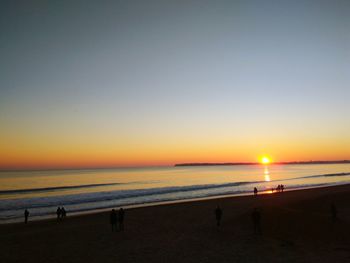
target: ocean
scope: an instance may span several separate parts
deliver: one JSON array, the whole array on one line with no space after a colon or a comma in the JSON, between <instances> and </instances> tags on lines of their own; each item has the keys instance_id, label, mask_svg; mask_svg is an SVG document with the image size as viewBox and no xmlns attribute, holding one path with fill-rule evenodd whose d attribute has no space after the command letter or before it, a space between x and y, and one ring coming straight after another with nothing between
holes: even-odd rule
<instances>
[{"instance_id":1,"label":"ocean","mask_svg":"<svg viewBox=\"0 0 350 263\"><path fill-rule=\"evenodd\" d=\"M286 190L292 190L350 183L350 164L310 164L306 165L246 165L224 166L162 167L130 168L100 169L72 170L26 171L0 171L0 223L7 223L23 220L24 209L28 209L32 220L54 217L58 206L64 206L69 215L121 207L155 204L161 202L188 200L192 199L217 197L227 195L231 196L252 194L253 188L257 187L260 193L268 193L279 184L285 185Z\"/></svg>"}]
</instances>

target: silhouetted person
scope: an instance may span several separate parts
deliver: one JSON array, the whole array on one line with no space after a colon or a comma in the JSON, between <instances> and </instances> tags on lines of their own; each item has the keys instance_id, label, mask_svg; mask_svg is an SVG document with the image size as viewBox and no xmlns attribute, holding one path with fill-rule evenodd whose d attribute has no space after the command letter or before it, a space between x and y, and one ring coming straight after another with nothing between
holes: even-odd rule
<instances>
[{"instance_id":1,"label":"silhouetted person","mask_svg":"<svg viewBox=\"0 0 350 263\"><path fill-rule=\"evenodd\" d=\"M255 186L254 188L254 195L257 196L258 192L258 190Z\"/></svg>"},{"instance_id":2,"label":"silhouetted person","mask_svg":"<svg viewBox=\"0 0 350 263\"><path fill-rule=\"evenodd\" d=\"M110 214L110 221L112 229L112 232L117 230L117 211L116 213L115 209L112 209L111 213Z\"/></svg>"},{"instance_id":3,"label":"silhouetted person","mask_svg":"<svg viewBox=\"0 0 350 263\"><path fill-rule=\"evenodd\" d=\"M333 222L337 221L338 217L337 216L337 209L334 203L331 203L331 212L332 220Z\"/></svg>"},{"instance_id":4,"label":"silhouetted person","mask_svg":"<svg viewBox=\"0 0 350 263\"><path fill-rule=\"evenodd\" d=\"M64 207L62 207L61 210L61 218L64 219L65 218L67 213Z\"/></svg>"},{"instance_id":5,"label":"silhouetted person","mask_svg":"<svg viewBox=\"0 0 350 263\"><path fill-rule=\"evenodd\" d=\"M25 222L24 220L25 224L27 224L30 212L29 214L29 212L26 208L24 212Z\"/></svg>"},{"instance_id":6,"label":"silhouetted person","mask_svg":"<svg viewBox=\"0 0 350 263\"><path fill-rule=\"evenodd\" d=\"M276 192L280 192L281 188L281 185L278 185L276 189L278 191Z\"/></svg>"},{"instance_id":7,"label":"silhouetted person","mask_svg":"<svg viewBox=\"0 0 350 263\"><path fill-rule=\"evenodd\" d=\"M261 234L261 216L260 211L256 208L255 207L252 214L252 218L254 226L254 233L257 234Z\"/></svg>"},{"instance_id":8,"label":"silhouetted person","mask_svg":"<svg viewBox=\"0 0 350 263\"><path fill-rule=\"evenodd\" d=\"M221 206L217 206L217 208L215 210L216 222L217 220L217 226L220 226L222 215L223 213L221 208L219 207Z\"/></svg>"},{"instance_id":9,"label":"silhouetted person","mask_svg":"<svg viewBox=\"0 0 350 263\"><path fill-rule=\"evenodd\" d=\"M61 218L62 212L62 211L60 207L58 207L56 211L57 219L58 222Z\"/></svg>"},{"instance_id":10,"label":"silhouetted person","mask_svg":"<svg viewBox=\"0 0 350 263\"><path fill-rule=\"evenodd\" d=\"M282 183L280 187L281 191L282 193L284 190L284 185Z\"/></svg>"},{"instance_id":11,"label":"silhouetted person","mask_svg":"<svg viewBox=\"0 0 350 263\"><path fill-rule=\"evenodd\" d=\"M123 208L120 208L118 214L118 218L119 228L122 232L124 229L124 219L125 213Z\"/></svg>"}]
</instances>

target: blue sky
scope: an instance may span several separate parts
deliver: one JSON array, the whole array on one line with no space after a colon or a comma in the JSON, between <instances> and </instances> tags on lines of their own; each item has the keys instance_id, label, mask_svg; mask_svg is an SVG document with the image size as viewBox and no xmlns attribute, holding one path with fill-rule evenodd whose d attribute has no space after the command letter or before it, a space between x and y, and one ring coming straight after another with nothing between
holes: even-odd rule
<instances>
[{"instance_id":1,"label":"blue sky","mask_svg":"<svg viewBox=\"0 0 350 263\"><path fill-rule=\"evenodd\" d=\"M30 156L32 146L38 143L43 154L53 154L58 147L53 140L74 147L74 141L79 141L82 152L87 144L110 148L104 153L119 156L118 152L133 148L129 154L130 163L141 147L141 152L158 151L158 155L148 162L163 162L164 148L171 149L176 143L188 145L182 151L193 152L193 159L197 159L201 147L219 152L223 145L228 145L234 149L221 157L230 160L230 154L237 159L244 143L251 144L252 155L271 149L279 159L293 158L283 151L289 145L275 146L282 141L310 143L310 153L302 157L307 159L320 150L315 145L325 143L328 152L334 146L334 153L323 155L328 158L344 158L349 156L350 107L348 103L350 96L350 5L349 1L73 1L24 1L2 1L0 5L1 14L0 27L0 67L2 74L0 81L0 121L4 152L13 151L13 157L26 145ZM175 154L168 150L164 152L169 162ZM252 159L246 152L241 159ZM21 155L18 162L27 158ZM174 156L174 161L183 159ZM138 163L143 156L137 156Z\"/></svg>"}]
</instances>

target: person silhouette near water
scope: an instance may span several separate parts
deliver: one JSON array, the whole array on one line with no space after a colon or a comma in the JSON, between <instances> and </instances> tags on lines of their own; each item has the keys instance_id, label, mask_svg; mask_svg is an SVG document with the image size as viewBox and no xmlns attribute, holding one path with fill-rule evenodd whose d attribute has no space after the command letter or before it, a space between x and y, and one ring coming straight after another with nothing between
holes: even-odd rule
<instances>
[{"instance_id":1,"label":"person silhouette near water","mask_svg":"<svg viewBox=\"0 0 350 263\"><path fill-rule=\"evenodd\" d=\"M217 224L217 226L220 226L222 215L223 211L222 213L222 210L219 205L218 205L216 209L215 208L215 213Z\"/></svg>"},{"instance_id":2,"label":"person silhouette near water","mask_svg":"<svg viewBox=\"0 0 350 263\"><path fill-rule=\"evenodd\" d=\"M29 214L30 214L28 210L26 208L24 212L25 221L24 221L26 225L28 222Z\"/></svg>"},{"instance_id":3,"label":"person silhouette near water","mask_svg":"<svg viewBox=\"0 0 350 263\"><path fill-rule=\"evenodd\" d=\"M254 187L254 195L257 196L258 195L258 191L256 187Z\"/></svg>"},{"instance_id":4,"label":"person silhouette near water","mask_svg":"<svg viewBox=\"0 0 350 263\"><path fill-rule=\"evenodd\" d=\"M260 211L256 208L255 207L252 214L252 218L254 226L254 232L255 234L259 234L263 233L261 231L261 215Z\"/></svg>"},{"instance_id":5,"label":"person silhouette near water","mask_svg":"<svg viewBox=\"0 0 350 263\"><path fill-rule=\"evenodd\" d=\"M280 187L282 194L284 190L284 185L282 183Z\"/></svg>"},{"instance_id":6,"label":"person silhouette near water","mask_svg":"<svg viewBox=\"0 0 350 263\"><path fill-rule=\"evenodd\" d=\"M67 213L66 212L65 208L63 206L61 209L61 218L64 219L65 218Z\"/></svg>"},{"instance_id":7,"label":"person silhouette near water","mask_svg":"<svg viewBox=\"0 0 350 263\"><path fill-rule=\"evenodd\" d=\"M62 212L62 210L59 206L56 211L57 219L58 222L61 218Z\"/></svg>"},{"instance_id":8,"label":"person silhouette near water","mask_svg":"<svg viewBox=\"0 0 350 263\"><path fill-rule=\"evenodd\" d=\"M118 212L118 220L119 230L123 231L124 229L124 220L125 212L123 208L120 208Z\"/></svg>"},{"instance_id":9,"label":"person silhouette near water","mask_svg":"<svg viewBox=\"0 0 350 263\"><path fill-rule=\"evenodd\" d=\"M112 228L112 232L117 230L117 214L115 210L116 209L112 209L111 213L110 214L110 223Z\"/></svg>"}]
</instances>

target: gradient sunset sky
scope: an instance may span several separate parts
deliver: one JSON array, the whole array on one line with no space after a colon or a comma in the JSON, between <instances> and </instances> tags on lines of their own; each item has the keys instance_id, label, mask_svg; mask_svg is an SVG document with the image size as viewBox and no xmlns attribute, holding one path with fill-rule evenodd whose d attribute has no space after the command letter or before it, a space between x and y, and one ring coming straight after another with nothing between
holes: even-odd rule
<instances>
[{"instance_id":1,"label":"gradient sunset sky","mask_svg":"<svg viewBox=\"0 0 350 263\"><path fill-rule=\"evenodd\" d=\"M169 165L180 162L255 162L260 155L268 154L274 161L315 160L350 160L350 1L282 1L204 1L143 1L0 1L0 169L16 168L93 167L114 166Z\"/></svg>"}]
</instances>

